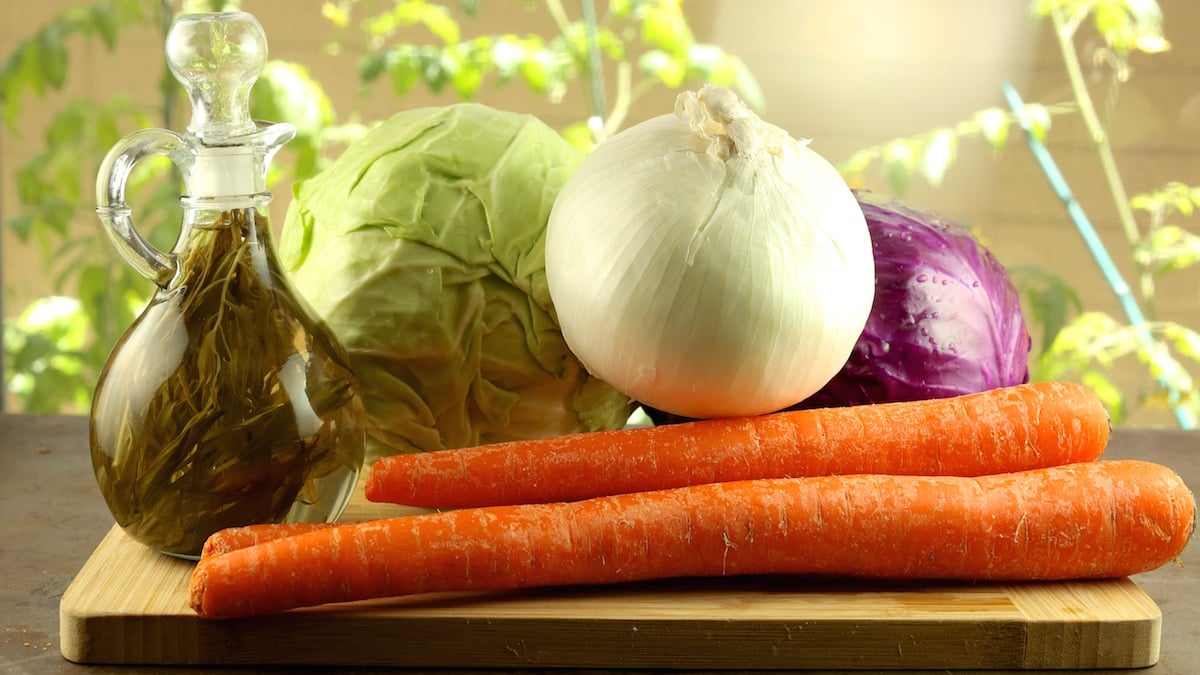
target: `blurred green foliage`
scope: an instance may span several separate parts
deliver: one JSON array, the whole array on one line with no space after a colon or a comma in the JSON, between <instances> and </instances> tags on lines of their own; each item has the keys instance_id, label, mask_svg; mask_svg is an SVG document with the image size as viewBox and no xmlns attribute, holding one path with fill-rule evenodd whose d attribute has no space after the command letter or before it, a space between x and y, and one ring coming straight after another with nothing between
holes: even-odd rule
<instances>
[{"instance_id":1,"label":"blurred green foliage","mask_svg":"<svg viewBox=\"0 0 1200 675\"><path fill-rule=\"evenodd\" d=\"M1114 212L1121 223L1137 280L1132 300L1147 318L1142 324L1085 308L1074 288L1054 271L1021 264L1008 270L1022 295L1026 319L1041 337L1031 356L1032 379L1073 379L1087 384L1104 400L1116 425L1137 409L1173 410L1183 426L1200 415L1200 390L1189 370L1200 364L1200 333L1188 325L1156 319L1156 281L1200 262L1200 239L1191 220L1200 204L1200 189L1172 181L1150 193L1127 197L1105 125L1100 121L1078 54L1087 48L1086 61L1106 68L1110 97L1134 75L1129 61L1133 54L1153 55L1169 49L1162 11L1155 0L1032 0L1029 11L1037 19L1049 22L1063 57L1063 74L1071 87L1072 99L1055 105L1027 104L1024 109L1033 136L1044 141L1056 116L1080 115L1091 137L1112 198ZM897 139L857 152L838 167L854 183L873 169L897 195L905 193L917 178L939 187L954 161L962 139L983 141L994 153L1003 149L1015 120L1012 111L990 107L957 124ZM1132 392L1122 389L1113 379L1114 366L1131 358L1144 365L1145 384ZM1114 294L1126 294L1125 288L1112 288Z\"/></svg>"},{"instance_id":2,"label":"blurred green foliage","mask_svg":"<svg viewBox=\"0 0 1200 675\"><path fill-rule=\"evenodd\" d=\"M549 13L558 31L552 35L466 35L479 0L338 0L297 5L297 11L321 11L330 28L326 50L361 52L357 74L361 88L386 77L393 95L400 98L421 85L436 93L448 87L461 99L470 100L489 79L499 86L518 81L552 102L560 102L573 87L583 92L589 116L560 130L572 142L585 150L620 129L633 102L656 86L675 89L705 81L734 87L748 103L761 108L763 95L744 62L715 45L697 42L677 0L613 0L599 16L590 0L580 2L581 16L570 19L560 0L529 1L516 7ZM156 116L119 93L108 100L68 100L54 110L38 154L16 169L18 205L5 209L5 223L22 241L35 243L54 293L14 312L4 321L5 381L24 412L85 411L107 355L153 293L152 285L117 257L102 230L76 227L94 208L93 180L100 160L122 136L140 127L183 128L189 114L186 96L162 62ZM63 90L70 75L71 51L86 40L114 52L129 28L157 30L163 38L178 12L254 11L256 0L94 0L65 10L14 47L0 67L0 117L6 134L21 134L22 102ZM325 90L302 63L271 60L253 89L251 107L256 118L294 123L298 134L273 161L269 184L278 185L312 176L342 148L380 120L363 120L354 112L340 119ZM178 234L180 185L168 159L160 157L140 161L128 184L128 202L137 205L139 231L161 250L171 249ZM608 75L617 83L610 102L600 81ZM425 32L418 44L409 28Z\"/></svg>"}]
</instances>

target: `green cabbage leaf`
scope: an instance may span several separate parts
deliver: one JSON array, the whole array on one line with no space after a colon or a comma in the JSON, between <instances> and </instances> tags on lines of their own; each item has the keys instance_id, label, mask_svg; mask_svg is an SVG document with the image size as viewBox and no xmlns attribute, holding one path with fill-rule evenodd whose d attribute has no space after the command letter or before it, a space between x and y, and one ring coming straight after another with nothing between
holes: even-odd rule
<instances>
[{"instance_id":1,"label":"green cabbage leaf","mask_svg":"<svg viewBox=\"0 0 1200 675\"><path fill-rule=\"evenodd\" d=\"M539 119L471 103L400 112L347 147L329 168L295 186L280 238L279 255L298 290L344 344L362 386L368 417L368 459L405 452L426 451L619 427L628 419L632 405L626 396L588 374L563 341L547 287L544 266L545 227L555 196L584 156Z\"/></svg>"}]
</instances>

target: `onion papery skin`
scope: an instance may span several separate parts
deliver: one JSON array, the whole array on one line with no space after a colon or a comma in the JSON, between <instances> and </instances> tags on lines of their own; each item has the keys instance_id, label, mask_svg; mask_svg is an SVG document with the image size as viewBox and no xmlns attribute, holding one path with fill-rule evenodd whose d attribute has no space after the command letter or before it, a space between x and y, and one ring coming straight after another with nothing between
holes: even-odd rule
<instances>
[{"instance_id":1,"label":"onion papery skin","mask_svg":"<svg viewBox=\"0 0 1200 675\"><path fill-rule=\"evenodd\" d=\"M547 282L565 341L588 371L639 402L670 413L695 418L757 415L780 409L814 394L842 368L867 320L874 296L874 262L867 225L855 197L832 165L804 144L775 136L769 151L720 157L711 142L677 115L663 115L636 125L598 145L567 182L555 202L547 226L546 260Z\"/></svg>"}]
</instances>

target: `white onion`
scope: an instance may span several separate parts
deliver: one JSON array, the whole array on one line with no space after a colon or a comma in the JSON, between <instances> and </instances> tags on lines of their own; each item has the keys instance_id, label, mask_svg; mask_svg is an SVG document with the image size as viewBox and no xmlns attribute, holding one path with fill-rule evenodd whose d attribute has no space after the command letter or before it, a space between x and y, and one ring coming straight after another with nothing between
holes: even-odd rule
<instances>
[{"instance_id":1,"label":"white onion","mask_svg":"<svg viewBox=\"0 0 1200 675\"><path fill-rule=\"evenodd\" d=\"M779 128L763 122L726 88L708 86L679 96L674 115L662 115L625 130L599 145L567 182L555 202L548 223L545 260L548 286L566 343L588 370L635 400L667 412L690 417L757 415L786 407L815 393L843 367L868 317L874 295L874 262L866 221L852 192L829 161Z\"/></svg>"}]
</instances>

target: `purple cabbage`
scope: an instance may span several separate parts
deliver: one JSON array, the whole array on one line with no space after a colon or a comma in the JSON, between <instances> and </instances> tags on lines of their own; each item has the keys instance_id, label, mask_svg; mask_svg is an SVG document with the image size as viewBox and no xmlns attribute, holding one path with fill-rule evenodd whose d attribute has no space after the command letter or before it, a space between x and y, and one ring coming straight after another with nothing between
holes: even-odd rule
<instances>
[{"instance_id":1,"label":"purple cabbage","mask_svg":"<svg viewBox=\"0 0 1200 675\"><path fill-rule=\"evenodd\" d=\"M938 215L868 191L855 192L869 226L876 262L876 296L868 322L844 368L822 389L796 407L810 408L950 397L1028 382L1028 359L1031 343L1019 302L1019 295L1004 268L967 229Z\"/></svg>"}]
</instances>

